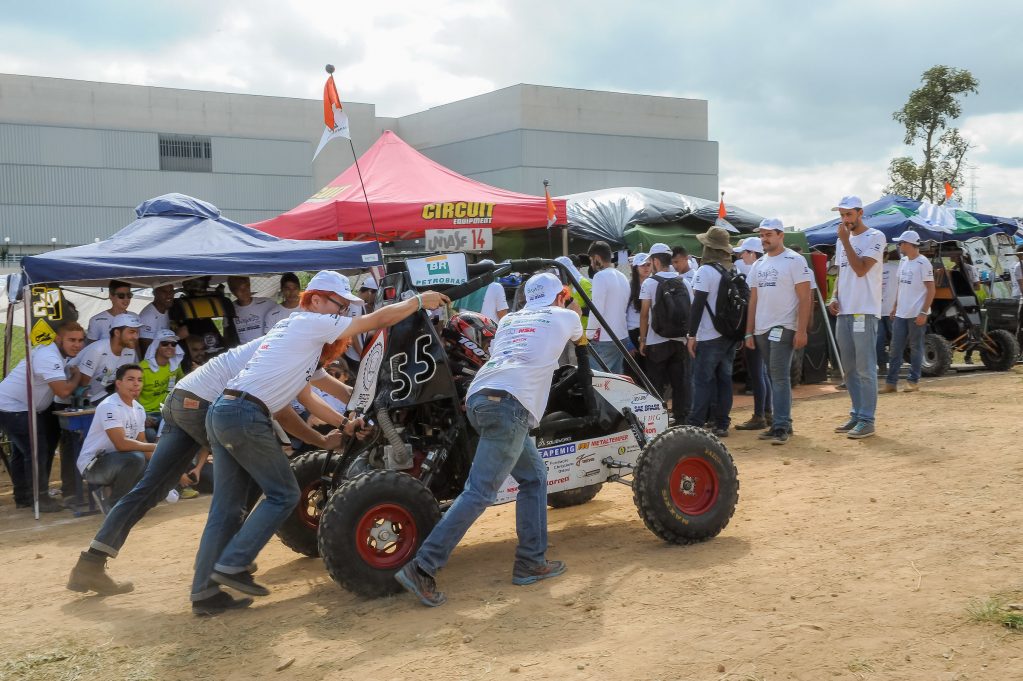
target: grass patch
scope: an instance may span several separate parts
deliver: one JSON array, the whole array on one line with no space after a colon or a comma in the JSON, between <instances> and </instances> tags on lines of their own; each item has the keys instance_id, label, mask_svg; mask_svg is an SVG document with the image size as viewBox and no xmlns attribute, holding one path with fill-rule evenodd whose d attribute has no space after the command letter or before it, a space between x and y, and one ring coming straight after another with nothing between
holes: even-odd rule
<instances>
[{"instance_id":1,"label":"grass patch","mask_svg":"<svg viewBox=\"0 0 1023 681\"><path fill-rule=\"evenodd\" d=\"M975 601L968 606L967 611L971 619L976 622L996 623L1018 632L1023 632L1023 610L1012 608L1008 604L1023 602L1023 592L997 594L984 600Z\"/></svg>"},{"instance_id":2,"label":"grass patch","mask_svg":"<svg viewBox=\"0 0 1023 681\"><path fill-rule=\"evenodd\" d=\"M22 327L15 326L13 329L13 334L11 346L11 357L9 361L9 367L12 368L25 357L24 344L24 332ZM0 350L3 350L4 341L6 330L6 324L0 323Z\"/></svg>"}]
</instances>

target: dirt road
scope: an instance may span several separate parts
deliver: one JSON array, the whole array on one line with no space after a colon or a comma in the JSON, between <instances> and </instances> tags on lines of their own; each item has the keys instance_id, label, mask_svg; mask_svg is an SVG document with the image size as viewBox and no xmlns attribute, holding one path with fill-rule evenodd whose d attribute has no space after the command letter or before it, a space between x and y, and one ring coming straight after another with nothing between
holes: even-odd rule
<instances>
[{"instance_id":1,"label":"dirt road","mask_svg":"<svg viewBox=\"0 0 1023 681\"><path fill-rule=\"evenodd\" d=\"M14 508L8 492L0 502L0 617L4 625L0 678L25 679L699 679L922 679L1023 679L1023 634L972 620L968 606L1002 591L1023 602L1023 434L1023 374L1018 372L927 380L921 393L881 396L877 437L855 443L830 432L849 409L845 393L796 402L796 434L786 447L763 447L753 435L733 431L726 443L736 459L741 480L740 503L731 525L714 541L691 547L667 546L649 533L638 518L628 488L611 485L586 506L550 512L551 557L567 560L566 576L526 588L509 584L515 536L512 507L492 508L469 534L440 578L450 602L430 610L404 596L366 602L331 583L318 560L297 557L274 539L260 557L260 577L274 592L249 610L204 620L191 616L187 599L191 565L209 498L160 506L138 526L111 571L136 583L135 593L111 598L83 597L63 589L68 571L100 522L98 518L45 517L39 525Z\"/></svg>"}]
</instances>

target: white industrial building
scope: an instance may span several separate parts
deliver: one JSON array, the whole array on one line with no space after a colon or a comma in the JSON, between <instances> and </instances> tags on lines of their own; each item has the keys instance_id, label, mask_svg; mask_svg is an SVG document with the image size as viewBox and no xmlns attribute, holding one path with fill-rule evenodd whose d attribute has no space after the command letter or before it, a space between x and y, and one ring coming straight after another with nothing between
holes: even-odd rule
<instances>
[{"instance_id":1,"label":"white industrial building","mask_svg":"<svg viewBox=\"0 0 1023 681\"><path fill-rule=\"evenodd\" d=\"M6 243L12 255L84 243L109 236L132 220L134 207L147 198L176 190L215 203L227 217L247 224L275 216L300 203L352 164L352 150L342 142L331 142L313 163L311 158L322 131L322 101L0 74L0 248ZM374 104L346 102L356 152L361 154L386 130L391 130L425 155L456 171L486 183L524 193L543 194L542 179L549 179L555 196L616 186L641 186L715 199L718 187L718 144L708 139L707 101L528 85L517 85L397 118L379 117Z\"/></svg>"}]
</instances>

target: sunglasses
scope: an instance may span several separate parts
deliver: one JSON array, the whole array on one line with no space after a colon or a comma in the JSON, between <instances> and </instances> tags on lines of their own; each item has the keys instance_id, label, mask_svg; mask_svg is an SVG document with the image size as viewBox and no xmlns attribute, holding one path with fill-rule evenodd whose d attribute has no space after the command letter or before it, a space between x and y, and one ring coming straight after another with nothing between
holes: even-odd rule
<instances>
[{"instance_id":1,"label":"sunglasses","mask_svg":"<svg viewBox=\"0 0 1023 681\"><path fill-rule=\"evenodd\" d=\"M133 295L131 292L127 292L129 293L117 293L113 294L113 296L119 299L132 299Z\"/></svg>"},{"instance_id":2,"label":"sunglasses","mask_svg":"<svg viewBox=\"0 0 1023 681\"><path fill-rule=\"evenodd\" d=\"M160 347L173 347L177 345L177 341L161 341L159 344Z\"/></svg>"}]
</instances>

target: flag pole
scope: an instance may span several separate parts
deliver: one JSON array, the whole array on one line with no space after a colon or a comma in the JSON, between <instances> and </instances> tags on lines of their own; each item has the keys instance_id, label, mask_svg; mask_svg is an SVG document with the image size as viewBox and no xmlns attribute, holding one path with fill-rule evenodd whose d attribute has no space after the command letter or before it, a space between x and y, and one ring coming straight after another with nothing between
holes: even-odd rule
<instances>
[{"instance_id":1,"label":"flag pole","mask_svg":"<svg viewBox=\"0 0 1023 681\"><path fill-rule=\"evenodd\" d=\"M549 223L547 227L548 255L549 259L554 259L551 232L551 226ZM549 180L545 178L542 182L545 188L545 199L549 194Z\"/></svg>"}]
</instances>

